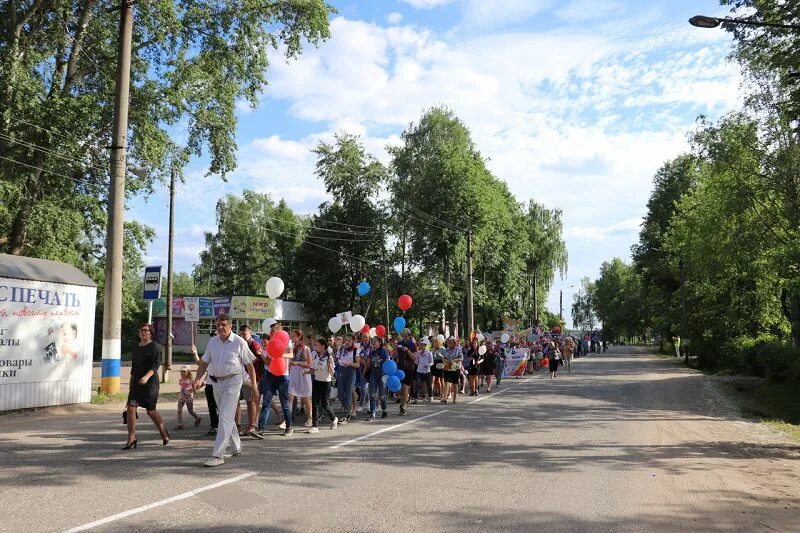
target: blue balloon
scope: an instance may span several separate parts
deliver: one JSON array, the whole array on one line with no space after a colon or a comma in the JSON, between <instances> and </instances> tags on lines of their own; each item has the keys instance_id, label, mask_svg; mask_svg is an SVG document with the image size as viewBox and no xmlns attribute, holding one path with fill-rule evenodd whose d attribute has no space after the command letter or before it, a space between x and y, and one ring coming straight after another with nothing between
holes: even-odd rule
<instances>
[{"instance_id":1,"label":"blue balloon","mask_svg":"<svg viewBox=\"0 0 800 533\"><path fill-rule=\"evenodd\" d=\"M382 368L384 374L389 376L393 376L397 371L397 365L393 360L388 360L383 363Z\"/></svg>"},{"instance_id":2,"label":"blue balloon","mask_svg":"<svg viewBox=\"0 0 800 533\"><path fill-rule=\"evenodd\" d=\"M397 333L401 333L402 331L406 326L406 320L402 317L396 317L393 324L395 329Z\"/></svg>"},{"instance_id":3,"label":"blue balloon","mask_svg":"<svg viewBox=\"0 0 800 533\"><path fill-rule=\"evenodd\" d=\"M405 375L404 371L399 369L393 374L400 380L402 381L404 379Z\"/></svg>"},{"instance_id":4,"label":"blue balloon","mask_svg":"<svg viewBox=\"0 0 800 533\"><path fill-rule=\"evenodd\" d=\"M386 386L390 391L394 393L398 392L401 388L401 383L400 379L396 376L390 376L387 380Z\"/></svg>"},{"instance_id":5,"label":"blue balloon","mask_svg":"<svg viewBox=\"0 0 800 533\"><path fill-rule=\"evenodd\" d=\"M359 296L362 297L369 293L371 288L368 282L364 281L362 281L357 287L357 291Z\"/></svg>"}]
</instances>

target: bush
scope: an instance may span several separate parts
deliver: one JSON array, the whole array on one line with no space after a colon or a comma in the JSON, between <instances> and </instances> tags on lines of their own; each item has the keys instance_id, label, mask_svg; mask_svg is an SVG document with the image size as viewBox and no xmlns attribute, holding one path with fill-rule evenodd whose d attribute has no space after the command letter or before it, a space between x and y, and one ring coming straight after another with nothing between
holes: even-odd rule
<instances>
[{"instance_id":1,"label":"bush","mask_svg":"<svg viewBox=\"0 0 800 533\"><path fill-rule=\"evenodd\" d=\"M783 343L771 343L762 346L758 351L757 358L758 362L764 369L764 376L776 382L784 382L797 380L800 360L800 350L790 345Z\"/></svg>"},{"instance_id":2,"label":"bush","mask_svg":"<svg viewBox=\"0 0 800 533\"><path fill-rule=\"evenodd\" d=\"M728 341L725 345L723 350L727 357L727 366L736 371L759 376L765 376L765 368L764 363L759 354L766 346L781 345L783 344L777 336L770 334L762 334L756 337L741 336Z\"/></svg>"}]
</instances>

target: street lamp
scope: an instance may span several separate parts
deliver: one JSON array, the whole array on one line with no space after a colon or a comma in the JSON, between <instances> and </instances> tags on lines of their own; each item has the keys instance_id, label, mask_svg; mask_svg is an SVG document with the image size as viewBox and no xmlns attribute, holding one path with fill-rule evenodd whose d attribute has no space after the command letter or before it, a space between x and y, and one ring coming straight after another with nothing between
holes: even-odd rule
<instances>
[{"instance_id":1,"label":"street lamp","mask_svg":"<svg viewBox=\"0 0 800 533\"><path fill-rule=\"evenodd\" d=\"M743 19L710 17L701 15L697 15L689 18L689 23L695 27L704 28L714 28L718 27L722 24L735 24L762 27L771 27L776 28L800 30L800 25L762 22L756 22Z\"/></svg>"}]
</instances>

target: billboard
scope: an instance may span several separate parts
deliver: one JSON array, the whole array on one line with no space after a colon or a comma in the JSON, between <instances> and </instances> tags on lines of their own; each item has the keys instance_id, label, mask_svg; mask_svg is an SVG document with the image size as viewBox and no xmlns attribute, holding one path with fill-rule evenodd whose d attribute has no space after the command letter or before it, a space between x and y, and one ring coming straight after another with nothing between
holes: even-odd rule
<instances>
[{"instance_id":1,"label":"billboard","mask_svg":"<svg viewBox=\"0 0 800 533\"><path fill-rule=\"evenodd\" d=\"M0 277L0 410L13 409L70 403L88 402L91 398L92 356L96 299L96 288ZM22 384L31 384L27 387L5 388ZM42 388L52 392L42 394Z\"/></svg>"}]
</instances>

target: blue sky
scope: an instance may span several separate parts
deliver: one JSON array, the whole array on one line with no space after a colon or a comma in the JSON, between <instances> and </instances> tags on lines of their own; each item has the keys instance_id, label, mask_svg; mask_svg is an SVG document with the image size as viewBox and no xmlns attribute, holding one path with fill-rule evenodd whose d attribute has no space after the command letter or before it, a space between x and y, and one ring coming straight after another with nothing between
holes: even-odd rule
<instances>
[{"instance_id":1,"label":"blue sky","mask_svg":"<svg viewBox=\"0 0 800 533\"><path fill-rule=\"evenodd\" d=\"M551 310L558 312L559 287L577 286L583 276L596 277L601 263L616 256L628 260L644 214L654 172L665 161L688 149L687 136L700 113L714 118L740 105L738 67L727 60L731 40L724 31L695 29L686 22L693 14L724 15L716 0L503 0L385 0L331 1L340 12L331 18L332 39L288 62L275 52L268 77L271 81L255 110L242 101L238 113L239 168L224 184L218 177L204 177L204 160L194 160L187 171L188 181L177 189L175 270L190 271L203 247L203 232L214 228L214 205L221 196L251 188L284 199L298 212L311 213L326 199L323 186L313 176L312 146L340 131L360 134L369 151L386 163L385 146L399 143L399 134L429 106L446 104L464 121L491 169L524 203L530 198L564 211L565 237L569 251L569 270L563 280L558 279L548 301ZM166 264L167 194L164 190L128 204L129 216L154 227L158 236L147 252L148 264ZM568 317L574 289L564 288L565 313Z\"/></svg>"}]
</instances>

